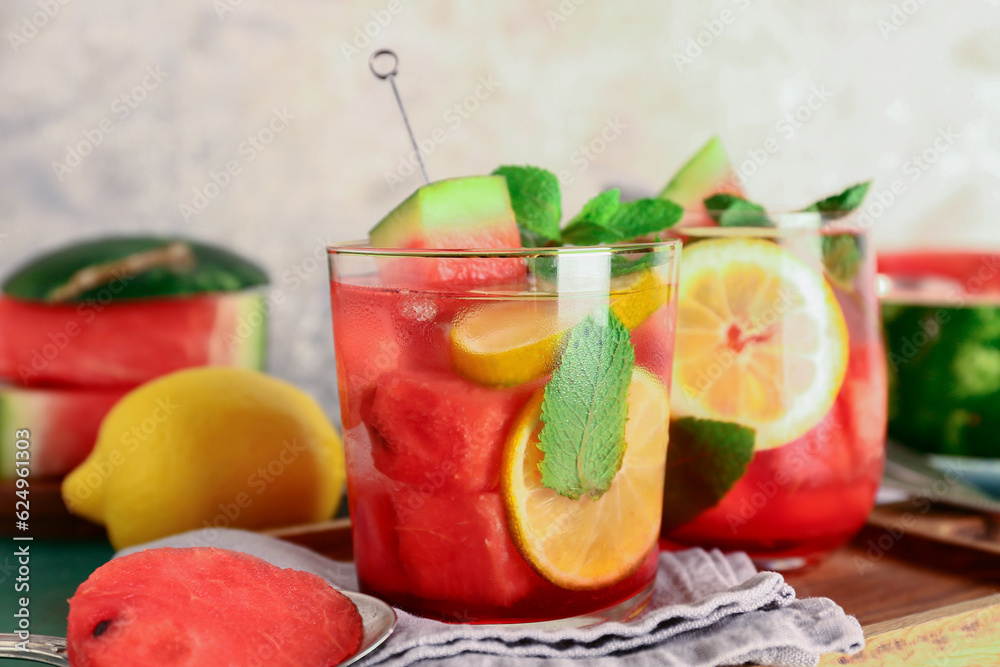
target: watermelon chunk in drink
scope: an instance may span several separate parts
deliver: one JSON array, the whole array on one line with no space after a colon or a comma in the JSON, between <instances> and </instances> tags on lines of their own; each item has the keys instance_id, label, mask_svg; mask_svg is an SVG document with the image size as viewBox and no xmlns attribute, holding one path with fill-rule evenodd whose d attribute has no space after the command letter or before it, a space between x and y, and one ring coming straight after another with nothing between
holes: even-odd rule
<instances>
[{"instance_id":1,"label":"watermelon chunk in drink","mask_svg":"<svg viewBox=\"0 0 1000 667\"><path fill-rule=\"evenodd\" d=\"M392 371L382 374L377 381L369 407L361 413L372 437L372 451L375 467L392 479L416 486L430 485L436 490L475 492L497 490L500 461L507 434L514 417L538 385L504 389L482 387L448 372L425 371Z\"/></svg>"}]
</instances>

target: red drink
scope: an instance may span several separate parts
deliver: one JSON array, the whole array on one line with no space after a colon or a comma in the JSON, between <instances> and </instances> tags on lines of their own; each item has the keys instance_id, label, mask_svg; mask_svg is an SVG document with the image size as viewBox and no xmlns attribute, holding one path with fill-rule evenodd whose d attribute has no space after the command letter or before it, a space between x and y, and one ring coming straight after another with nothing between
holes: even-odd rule
<instances>
[{"instance_id":1,"label":"red drink","mask_svg":"<svg viewBox=\"0 0 1000 667\"><path fill-rule=\"evenodd\" d=\"M772 569L789 569L813 563L851 538L862 527L873 505L883 468L886 413L886 375L874 283L874 264L859 233L758 230L754 239L740 238L747 230L714 230L699 232L682 257L682 263L673 418L695 417L731 422L753 429L752 448L731 443L702 458L675 458L673 448L683 446L672 430L667 485L693 477L715 480L694 507L666 507L662 546L695 545L748 552L759 564ZM710 306L719 295L684 283L699 280L725 294L725 307ZM726 249L710 266L697 259L711 253L711 243ZM718 333L699 319L707 312ZM687 266L690 249L695 264Z\"/></svg>"},{"instance_id":2,"label":"red drink","mask_svg":"<svg viewBox=\"0 0 1000 667\"><path fill-rule=\"evenodd\" d=\"M532 251L563 262L558 281L546 272L525 273L525 252L492 253L488 258L449 252L451 262L485 262L485 268L468 274L504 276L504 285L482 284L459 289L421 283L420 277L435 273L422 264L442 259L399 251L406 259L388 259L369 249L332 248L332 305L355 559L362 589L413 613L443 620L474 623L527 622L569 619L572 625L628 616L644 603L655 579L674 322L675 244L653 244L623 255L661 254L659 266L619 277L608 276L608 249L601 250L603 274L584 271L586 289L571 290L573 264L558 257L573 251ZM598 498L565 498L539 482L541 412L554 376L561 373L576 331L588 320L601 321L612 312L635 359L628 386L625 457L609 489ZM624 510L627 525L594 518L599 506Z\"/></svg>"}]
</instances>

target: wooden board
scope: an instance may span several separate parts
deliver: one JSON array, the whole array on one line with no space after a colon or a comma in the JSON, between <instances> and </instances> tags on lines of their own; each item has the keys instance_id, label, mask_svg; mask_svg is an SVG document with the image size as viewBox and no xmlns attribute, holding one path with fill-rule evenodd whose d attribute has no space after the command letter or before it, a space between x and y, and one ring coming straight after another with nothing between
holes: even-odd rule
<instances>
[{"instance_id":1,"label":"wooden board","mask_svg":"<svg viewBox=\"0 0 1000 667\"><path fill-rule=\"evenodd\" d=\"M785 575L800 597L821 596L833 599L862 623L866 637L866 649L857 655L826 654L820 665L935 665L939 667L1000 664L1000 556L987 549L973 549L967 544L949 544L902 532L892 521L907 510L905 505L877 509L872 524L887 523L888 528L870 524L850 544L810 571ZM341 560L350 560L350 525L346 519L317 525L271 531L272 534ZM921 515L939 528L950 521L959 535L974 543L977 523L990 520L935 506Z\"/></svg>"}]
</instances>

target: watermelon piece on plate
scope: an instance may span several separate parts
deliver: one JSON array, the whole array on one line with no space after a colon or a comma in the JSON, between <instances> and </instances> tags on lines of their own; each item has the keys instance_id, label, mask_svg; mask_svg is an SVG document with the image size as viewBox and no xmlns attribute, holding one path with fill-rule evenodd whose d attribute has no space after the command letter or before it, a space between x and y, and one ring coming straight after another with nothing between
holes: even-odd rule
<instances>
[{"instance_id":1,"label":"watermelon piece on plate","mask_svg":"<svg viewBox=\"0 0 1000 667\"><path fill-rule=\"evenodd\" d=\"M745 196L729 157L721 141L717 136L713 136L699 151L686 162L659 194L659 198L672 201L685 209L685 215L677 226L712 226L716 224L705 208L704 200L716 194L729 194Z\"/></svg>"},{"instance_id":2,"label":"watermelon piece on plate","mask_svg":"<svg viewBox=\"0 0 1000 667\"><path fill-rule=\"evenodd\" d=\"M227 251L193 241L144 237L107 238L71 246L34 260L5 280L0 298L0 377L22 385L61 385L99 387L131 387L168 372L199 365L232 365L262 368L266 342L266 312L261 294L255 288L267 283L266 274L254 264Z\"/></svg>"},{"instance_id":3,"label":"watermelon piece on plate","mask_svg":"<svg viewBox=\"0 0 1000 667\"><path fill-rule=\"evenodd\" d=\"M110 409L129 390L122 388L97 389L63 388L27 388L0 384L0 473L0 479L9 479L15 476L15 432L24 429L29 430L31 478L56 478L68 473L86 458L94 446L101 421Z\"/></svg>"},{"instance_id":4,"label":"watermelon piece on plate","mask_svg":"<svg viewBox=\"0 0 1000 667\"><path fill-rule=\"evenodd\" d=\"M67 640L69 664L111 667L145 665L207 665L332 666L340 663L360 649L363 636L363 619L352 601L315 574L278 567L251 555L212 547L149 549L111 560L91 574L69 601Z\"/></svg>"},{"instance_id":5,"label":"watermelon piece on plate","mask_svg":"<svg viewBox=\"0 0 1000 667\"><path fill-rule=\"evenodd\" d=\"M501 176L477 176L439 181L421 187L392 211L369 232L372 247L391 249L425 250L516 249L521 247L520 235L505 178ZM525 260L519 257L450 258L446 256L433 258L397 256L383 257L378 270L388 283L414 288L463 288L516 282L527 274Z\"/></svg>"},{"instance_id":6,"label":"watermelon piece on plate","mask_svg":"<svg viewBox=\"0 0 1000 667\"><path fill-rule=\"evenodd\" d=\"M446 372L401 370L384 373L378 378L370 404L362 406L362 416L372 437L372 454L375 467L390 479L418 487L429 483L436 489L468 491L485 491L498 489L502 454L510 427L518 412L539 385L534 383L508 389L487 388Z\"/></svg>"},{"instance_id":7,"label":"watermelon piece on plate","mask_svg":"<svg viewBox=\"0 0 1000 667\"><path fill-rule=\"evenodd\" d=\"M521 556L508 534L504 504L499 494L493 493L452 496L439 494L426 498L415 510L408 501L407 490L395 494L398 522L397 529L400 561L409 581L409 592L419 598L465 604L510 606L544 583Z\"/></svg>"}]
</instances>

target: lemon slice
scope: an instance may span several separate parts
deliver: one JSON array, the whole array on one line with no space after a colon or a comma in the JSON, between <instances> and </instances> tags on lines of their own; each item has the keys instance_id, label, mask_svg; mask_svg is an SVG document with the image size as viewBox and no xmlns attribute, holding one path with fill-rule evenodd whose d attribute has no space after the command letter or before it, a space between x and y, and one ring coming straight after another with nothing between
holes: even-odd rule
<instances>
[{"instance_id":1,"label":"lemon slice","mask_svg":"<svg viewBox=\"0 0 1000 667\"><path fill-rule=\"evenodd\" d=\"M768 449L788 443L808 431L828 413L844 379L848 356L848 336L845 321L835 296L820 271L771 241L756 239L712 239L691 244L683 250L678 298L678 319L673 378L674 385L673 414L735 422L756 429L756 450Z\"/></svg>"},{"instance_id":2,"label":"lemon slice","mask_svg":"<svg viewBox=\"0 0 1000 667\"><path fill-rule=\"evenodd\" d=\"M456 318L450 334L453 368L467 379L488 386L516 386L536 379L550 372L555 367L565 334L590 311L570 305L561 309L558 296L548 298L534 297L525 300L491 304L465 311ZM651 270L614 278L611 282L609 300L611 309L628 329L634 329L670 299L670 287ZM571 295L562 297L565 301L576 297Z\"/></svg>"},{"instance_id":3,"label":"lemon slice","mask_svg":"<svg viewBox=\"0 0 1000 667\"><path fill-rule=\"evenodd\" d=\"M635 329L670 299L670 287L654 271L647 270L614 278L611 282L611 309L629 330Z\"/></svg>"},{"instance_id":4,"label":"lemon slice","mask_svg":"<svg viewBox=\"0 0 1000 667\"><path fill-rule=\"evenodd\" d=\"M563 337L566 333L581 317L568 318L560 314L558 301L535 298L530 300L494 304L465 311L456 320L450 334L453 367L460 374L477 383L494 386L515 386L535 379L551 371L557 360Z\"/></svg>"},{"instance_id":5,"label":"lemon slice","mask_svg":"<svg viewBox=\"0 0 1000 667\"><path fill-rule=\"evenodd\" d=\"M626 448L622 465L608 491L596 501L586 495L578 500L571 500L542 485L538 464L543 456L537 445L542 423L540 419L543 391L537 392L521 411L511 431L504 453L502 473L502 488L511 536L519 551L541 576L560 587L576 590L598 589L621 581L636 571L657 542L661 519L669 413L668 395L662 384L646 371L635 368L629 390L628 419L625 430Z\"/></svg>"}]
</instances>

